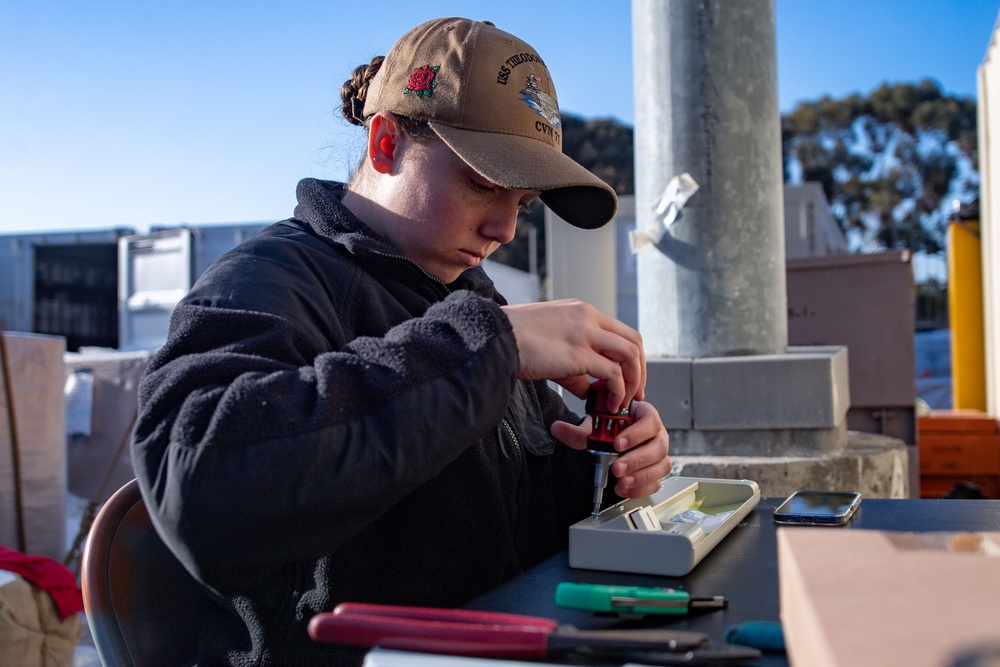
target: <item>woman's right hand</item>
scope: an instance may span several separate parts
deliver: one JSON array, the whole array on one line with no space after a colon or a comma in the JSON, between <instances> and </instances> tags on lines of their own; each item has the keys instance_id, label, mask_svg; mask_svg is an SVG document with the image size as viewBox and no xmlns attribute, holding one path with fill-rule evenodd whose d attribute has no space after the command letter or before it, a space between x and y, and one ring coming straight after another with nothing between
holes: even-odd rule
<instances>
[{"instance_id":1,"label":"woman's right hand","mask_svg":"<svg viewBox=\"0 0 1000 667\"><path fill-rule=\"evenodd\" d=\"M604 314L591 305L576 299L504 306L503 310L511 323L519 351L519 378L533 380L552 380L580 398L585 398L592 378L607 380L609 407L616 411L633 399L643 400L646 380L646 368L642 339L638 332L619 321Z\"/></svg>"}]
</instances>

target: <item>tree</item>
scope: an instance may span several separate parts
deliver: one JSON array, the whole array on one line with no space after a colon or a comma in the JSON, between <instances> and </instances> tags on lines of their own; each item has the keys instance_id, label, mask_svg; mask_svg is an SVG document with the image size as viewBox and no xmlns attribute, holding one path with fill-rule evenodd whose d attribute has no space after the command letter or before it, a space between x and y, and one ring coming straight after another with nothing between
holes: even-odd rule
<instances>
[{"instance_id":1,"label":"tree","mask_svg":"<svg viewBox=\"0 0 1000 667\"><path fill-rule=\"evenodd\" d=\"M915 83L883 84L868 95L852 94L838 100L827 96L815 102L803 102L782 118L782 146L785 180L792 182L815 181L822 184L835 219L848 234L854 250L903 247L935 254L942 250L953 197L967 204L978 197L976 100L944 94L935 81L928 79ZM568 155L613 186L620 196L634 193L633 128L613 119L585 119L566 113L563 117L563 149ZM529 239L533 228L537 233L540 271L544 274L544 212L538 204L521 217L514 242L499 251L493 258L526 270L529 265Z\"/></svg>"},{"instance_id":2,"label":"tree","mask_svg":"<svg viewBox=\"0 0 1000 667\"><path fill-rule=\"evenodd\" d=\"M934 254L942 250L952 197L966 202L978 197L976 138L976 101L943 94L937 82L927 79L917 83L883 84L865 98L855 94L838 101L827 96L816 102L803 102L783 119L783 161L787 181L816 181L821 182L836 219L854 242L855 249L905 247Z\"/></svg>"}]
</instances>

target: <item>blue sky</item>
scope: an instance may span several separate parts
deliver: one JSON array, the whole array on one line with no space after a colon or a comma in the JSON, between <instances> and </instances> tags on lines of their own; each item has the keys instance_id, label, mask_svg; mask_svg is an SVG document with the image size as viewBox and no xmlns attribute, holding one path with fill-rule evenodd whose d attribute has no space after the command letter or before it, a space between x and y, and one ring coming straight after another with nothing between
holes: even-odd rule
<instances>
[{"instance_id":1,"label":"blue sky","mask_svg":"<svg viewBox=\"0 0 1000 667\"><path fill-rule=\"evenodd\" d=\"M124 227L275 220L292 214L295 183L304 176L341 179L358 154L360 131L344 123L337 112L340 85L353 67L384 51L409 27L434 16L459 15L490 20L536 46L554 75L562 110L586 117L614 117L631 125L633 107L630 3L625 0L549 0L396 2L215 1L5 0L0 5L0 233ZM798 101L870 92L882 83L913 82L930 76L952 94L976 96L976 74L992 35L1000 0L776 0L779 107L788 112Z\"/></svg>"}]
</instances>

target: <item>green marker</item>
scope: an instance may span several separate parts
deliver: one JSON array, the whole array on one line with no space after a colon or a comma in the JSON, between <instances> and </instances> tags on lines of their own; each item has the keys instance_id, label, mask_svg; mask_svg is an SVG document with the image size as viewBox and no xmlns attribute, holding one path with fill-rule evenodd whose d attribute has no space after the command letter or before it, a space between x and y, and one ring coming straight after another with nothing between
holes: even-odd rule
<instances>
[{"instance_id":1,"label":"green marker","mask_svg":"<svg viewBox=\"0 0 1000 667\"><path fill-rule=\"evenodd\" d=\"M693 597L685 591L675 589L560 582L556 589L556 605L564 608L596 612L652 614L684 614L693 609L719 609L727 606L727 600L723 596Z\"/></svg>"}]
</instances>

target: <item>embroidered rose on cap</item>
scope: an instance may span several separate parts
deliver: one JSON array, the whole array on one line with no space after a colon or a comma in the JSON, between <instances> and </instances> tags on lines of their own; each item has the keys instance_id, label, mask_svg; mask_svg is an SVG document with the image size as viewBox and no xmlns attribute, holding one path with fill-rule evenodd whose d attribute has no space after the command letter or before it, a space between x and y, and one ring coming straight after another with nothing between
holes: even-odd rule
<instances>
[{"instance_id":1,"label":"embroidered rose on cap","mask_svg":"<svg viewBox=\"0 0 1000 667\"><path fill-rule=\"evenodd\" d=\"M417 95L429 97L432 95L433 89L437 87L436 75L439 70L439 66L432 66L426 65L413 71L411 75L407 86L404 91L404 94L416 93Z\"/></svg>"}]
</instances>

